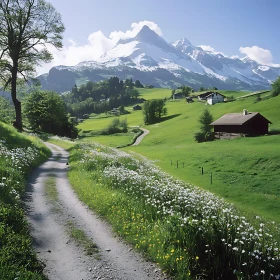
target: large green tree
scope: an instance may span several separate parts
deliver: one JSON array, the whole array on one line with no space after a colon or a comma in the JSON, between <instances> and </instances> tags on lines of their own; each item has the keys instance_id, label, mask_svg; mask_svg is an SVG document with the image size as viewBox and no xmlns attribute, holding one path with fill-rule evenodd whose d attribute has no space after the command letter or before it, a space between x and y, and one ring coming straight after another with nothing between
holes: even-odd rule
<instances>
[{"instance_id":1,"label":"large green tree","mask_svg":"<svg viewBox=\"0 0 280 280\"><path fill-rule=\"evenodd\" d=\"M77 137L77 129L75 128L75 124L72 120L67 114L66 107L64 102L62 98L59 94L55 92L45 91L41 91L37 90L29 94L24 100L24 112L30 124L30 127L34 130L38 130L57 135L70 137L73 138Z\"/></svg>"},{"instance_id":2,"label":"large green tree","mask_svg":"<svg viewBox=\"0 0 280 280\"><path fill-rule=\"evenodd\" d=\"M167 110L165 107L165 101L160 99L156 100L151 100L145 101L143 108L144 120L145 124L152 124L157 122L161 120L162 116L166 115L167 114Z\"/></svg>"},{"instance_id":3,"label":"large green tree","mask_svg":"<svg viewBox=\"0 0 280 280\"><path fill-rule=\"evenodd\" d=\"M51 45L57 48L62 48L62 35L64 28L60 15L51 4L43 0L0 0L0 77L3 88L10 88L13 102L15 107L16 117L14 124L18 129L22 129L21 103L17 97L17 84L18 78L23 78L27 81L36 73L36 66L42 62L48 62L52 59L52 55L47 47Z\"/></svg>"}]
</instances>

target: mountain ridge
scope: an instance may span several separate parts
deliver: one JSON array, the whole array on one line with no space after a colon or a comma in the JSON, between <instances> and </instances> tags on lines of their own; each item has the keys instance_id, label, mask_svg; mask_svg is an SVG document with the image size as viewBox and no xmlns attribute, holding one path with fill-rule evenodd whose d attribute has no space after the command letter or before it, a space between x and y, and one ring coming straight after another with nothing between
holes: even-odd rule
<instances>
[{"instance_id":1,"label":"mountain ridge","mask_svg":"<svg viewBox=\"0 0 280 280\"><path fill-rule=\"evenodd\" d=\"M169 44L160 36L147 26L145 26L132 38L119 40L115 46L96 60L81 62L74 66L56 66L50 69L49 73L38 76L43 89L48 89L60 92L69 91L76 84L80 84L88 80L95 82L109 78L111 76L117 76L121 79L131 78L138 79L144 84L152 84L157 87L164 87L175 88L181 85L188 85L196 89L200 87L216 87L220 89L239 90L258 90L270 88L270 84L280 75L280 67L262 65L248 58L230 58L222 54L204 50L201 47L192 45L186 37Z\"/></svg>"}]
</instances>

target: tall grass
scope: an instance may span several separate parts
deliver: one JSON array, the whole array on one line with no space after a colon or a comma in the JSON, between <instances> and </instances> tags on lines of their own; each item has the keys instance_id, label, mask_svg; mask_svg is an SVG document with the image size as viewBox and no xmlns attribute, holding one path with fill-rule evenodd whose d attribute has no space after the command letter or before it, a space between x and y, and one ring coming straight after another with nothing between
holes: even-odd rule
<instances>
[{"instance_id":1,"label":"tall grass","mask_svg":"<svg viewBox=\"0 0 280 280\"><path fill-rule=\"evenodd\" d=\"M124 237L176 279L277 279L280 275L279 236L279 227L274 223L261 221L258 216L256 221L250 221L236 210L233 205L227 203L209 192L175 179L164 173L148 162L137 160L123 152L97 145L89 145L81 144L71 151L70 163L71 169L69 177L80 198L101 215L105 217L112 223L119 234Z\"/></svg>"},{"instance_id":2,"label":"tall grass","mask_svg":"<svg viewBox=\"0 0 280 280\"><path fill-rule=\"evenodd\" d=\"M18 133L16 130L7 125L0 123L0 213L0 279L10 280L19 279L45 279L42 273L43 265L37 259L32 247L28 226L24 214L21 199L24 195L27 175L31 169L47 158L49 152L42 144L39 140L34 137L28 137Z\"/></svg>"}]
</instances>

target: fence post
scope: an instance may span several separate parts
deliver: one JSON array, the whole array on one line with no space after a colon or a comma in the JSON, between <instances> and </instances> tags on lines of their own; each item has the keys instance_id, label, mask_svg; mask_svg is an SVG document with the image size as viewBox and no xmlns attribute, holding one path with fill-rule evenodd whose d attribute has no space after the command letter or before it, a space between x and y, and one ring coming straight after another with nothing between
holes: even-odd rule
<instances>
[{"instance_id":1,"label":"fence post","mask_svg":"<svg viewBox=\"0 0 280 280\"><path fill-rule=\"evenodd\" d=\"M178 159L176 162L176 163L178 169Z\"/></svg>"},{"instance_id":2,"label":"fence post","mask_svg":"<svg viewBox=\"0 0 280 280\"><path fill-rule=\"evenodd\" d=\"M170 160L171 164L172 167L172 160Z\"/></svg>"},{"instance_id":3,"label":"fence post","mask_svg":"<svg viewBox=\"0 0 280 280\"><path fill-rule=\"evenodd\" d=\"M212 173L211 171L210 178L210 182L212 185L212 176L213 178Z\"/></svg>"},{"instance_id":4,"label":"fence post","mask_svg":"<svg viewBox=\"0 0 280 280\"><path fill-rule=\"evenodd\" d=\"M203 167L201 167L201 173L203 176L204 172Z\"/></svg>"}]
</instances>

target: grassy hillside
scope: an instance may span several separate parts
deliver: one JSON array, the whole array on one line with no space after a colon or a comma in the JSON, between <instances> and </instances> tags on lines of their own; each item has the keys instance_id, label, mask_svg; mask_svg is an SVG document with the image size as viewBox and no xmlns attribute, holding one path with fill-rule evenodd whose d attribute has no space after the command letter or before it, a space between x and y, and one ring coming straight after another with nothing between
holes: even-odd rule
<instances>
[{"instance_id":1,"label":"grassy hillside","mask_svg":"<svg viewBox=\"0 0 280 280\"><path fill-rule=\"evenodd\" d=\"M25 220L21 199L25 192L27 174L36 166L48 157L50 152L37 138L23 135L19 133L13 128L0 122L0 279L10 280L11 279L26 279L35 280L45 279L42 273L43 268L41 263L36 259L36 255L32 248L28 226Z\"/></svg>"},{"instance_id":2,"label":"grassy hillside","mask_svg":"<svg viewBox=\"0 0 280 280\"><path fill-rule=\"evenodd\" d=\"M153 125L145 126L150 132L139 146L125 148L125 150L145 155L167 172L179 178L209 190L234 203L241 209L254 215L261 215L267 218L280 222L280 206L279 199L280 191L279 184L280 180L279 161L280 152L279 145L280 135L274 135L251 138L241 138L230 140L218 140L211 142L198 144L194 140L193 135L199 128L198 119L207 105L215 120L228 112L242 112L243 108L251 112L259 112L271 121L270 129L280 130L280 117L279 110L280 96L255 103L257 96L253 96L232 102L210 106L197 100L193 103L189 104L183 100L167 101L168 116L161 122ZM110 119L92 119L81 124L79 128L92 130L104 126ZM143 115L139 111L133 112L130 107L131 114L126 115L129 125L143 125ZM152 99L167 94L166 89L154 89L150 90L142 89L143 97ZM108 144L108 137L98 139L98 136L95 141ZM201 175L201 167L204 167L204 175ZM213 180L212 185L210 181L211 172ZM116 135L115 142L119 141Z\"/></svg>"}]
</instances>

